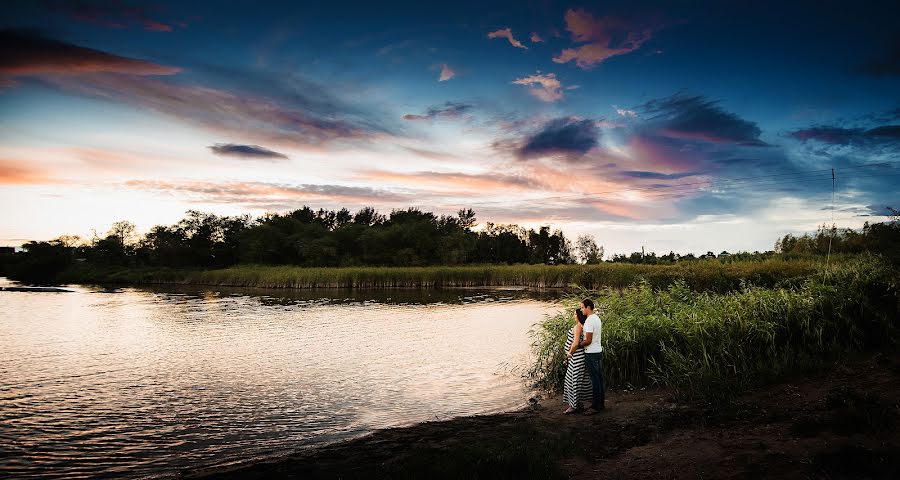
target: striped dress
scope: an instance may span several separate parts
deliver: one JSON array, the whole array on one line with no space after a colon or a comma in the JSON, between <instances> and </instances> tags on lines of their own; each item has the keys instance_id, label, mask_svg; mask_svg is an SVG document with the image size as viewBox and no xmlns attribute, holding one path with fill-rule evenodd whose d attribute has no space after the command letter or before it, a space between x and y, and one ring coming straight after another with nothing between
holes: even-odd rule
<instances>
[{"instance_id":1,"label":"striped dress","mask_svg":"<svg viewBox=\"0 0 900 480\"><path fill-rule=\"evenodd\" d=\"M566 371L564 387L564 400L571 407L576 408L582 403L590 403L592 398L592 386L588 371L585 362L585 354L583 348L578 348L573 354L572 358L568 361ZM574 325L568 332L567 339L564 352L568 352L574 340Z\"/></svg>"}]
</instances>

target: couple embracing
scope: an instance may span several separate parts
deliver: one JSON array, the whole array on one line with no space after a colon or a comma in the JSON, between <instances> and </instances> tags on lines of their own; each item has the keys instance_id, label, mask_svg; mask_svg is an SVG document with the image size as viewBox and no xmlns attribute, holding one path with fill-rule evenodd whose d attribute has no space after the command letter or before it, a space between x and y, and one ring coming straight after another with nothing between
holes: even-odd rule
<instances>
[{"instance_id":1,"label":"couple embracing","mask_svg":"<svg viewBox=\"0 0 900 480\"><path fill-rule=\"evenodd\" d=\"M586 415L592 415L604 409L605 398L602 365L601 320L594 311L594 302L590 299L584 299L580 308L576 310L574 323L568 334L565 346L567 364L564 388L564 399L568 406L564 413L571 414L582 411ZM582 409L582 402L592 404L588 409Z\"/></svg>"}]
</instances>

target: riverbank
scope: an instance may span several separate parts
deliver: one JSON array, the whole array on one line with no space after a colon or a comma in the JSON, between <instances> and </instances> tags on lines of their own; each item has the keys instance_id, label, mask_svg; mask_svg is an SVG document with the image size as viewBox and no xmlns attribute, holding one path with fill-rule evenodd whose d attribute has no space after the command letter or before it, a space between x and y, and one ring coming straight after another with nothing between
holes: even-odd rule
<instances>
[{"instance_id":1,"label":"riverbank","mask_svg":"<svg viewBox=\"0 0 900 480\"><path fill-rule=\"evenodd\" d=\"M214 270L193 270L149 267L135 268L104 267L77 263L57 275L56 281L60 283L148 284L179 284L244 287L307 289L313 288L434 288L497 287L566 288L574 284L589 289L606 287L623 288L645 280L652 288L665 288L680 279L695 291L726 292L736 290L746 283L768 288L780 285L793 285L819 270L822 262L811 260L773 260L724 263L714 260L683 262L672 265L651 265L616 263L605 263L594 265L477 265L456 266L311 268L288 266L244 265Z\"/></svg>"},{"instance_id":2,"label":"riverbank","mask_svg":"<svg viewBox=\"0 0 900 480\"><path fill-rule=\"evenodd\" d=\"M875 354L833 364L826 368L796 375L778 383L748 391L726 406L711 410L702 404L674 402L668 390L610 391L606 412L590 417L561 415L562 403L558 396L546 398L526 410L505 414L462 418L380 431L356 440L304 451L272 461L195 469L181 472L184 478L222 479L261 478L596 478L602 476L612 478L898 478L900 466L900 354Z\"/></svg>"}]
</instances>

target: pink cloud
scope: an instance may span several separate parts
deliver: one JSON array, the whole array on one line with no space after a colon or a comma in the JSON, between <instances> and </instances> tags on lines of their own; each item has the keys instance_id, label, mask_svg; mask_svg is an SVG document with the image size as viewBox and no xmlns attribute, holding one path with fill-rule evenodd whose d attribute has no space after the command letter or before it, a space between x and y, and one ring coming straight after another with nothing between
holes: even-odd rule
<instances>
[{"instance_id":1,"label":"pink cloud","mask_svg":"<svg viewBox=\"0 0 900 480\"><path fill-rule=\"evenodd\" d=\"M530 93L537 98L545 102L554 102L563 99L562 85L553 72L549 74L537 74L515 80L511 83L527 86L536 86L529 89Z\"/></svg>"},{"instance_id":2,"label":"pink cloud","mask_svg":"<svg viewBox=\"0 0 900 480\"><path fill-rule=\"evenodd\" d=\"M639 169L669 174L700 170L704 168L707 163L705 155L697 151L681 149L655 138L636 135L631 138L628 147L631 159L636 162L635 167Z\"/></svg>"},{"instance_id":3,"label":"pink cloud","mask_svg":"<svg viewBox=\"0 0 900 480\"><path fill-rule=\"evenodd\" d=\"M440 73L439 78L439 82L441 82L449 80L456 76L456 72L450 66L446 64L442 64Z\"/></svg>"},{"instance_id":4,"label":"pink cloud","mask_svg":"<svg viewBox=\"0 0 900 480\"><path fill-rule=\"evenodd\" d=\"M530 38L531 42L534 43L540 43L544 42L544 40L540 35L535 32L532 32Z\"/></svg>"},{"instance_id":5,"label":"pink cloud","mask_svg":"<svg viewBox=\"0 0 900 480\"><path fill-rule=\"evenodd\" d=\"M504 28L488 33L487 37L490 39L501 38L506 38L512 46L523 49L527 50L528 48L514 37L510 28Z\"/></svg>"},{"instance_id":6,"label":"pink cloud","mask_svg":"<svg viewBox=\"0 0 900 480\"><path fill-rule=\"evenodd\" d=\"M637 50L646 42L651 39L656 26L640 26L633 22L626 21L621 18L611 16L596 18L589 13L581 9L569 9L565 15L567 29L575 42L584 44L575 48L565 49L552 60L557 63L566 63L574 60L581 69L589 69L614 56L621 55Z\"/></svg>"},{"instance_id":7,"label":"pink cloud","mask_svg":"<svg viewBox=\"0 0 900 480\"><path fill-rule=\"evenodd\" d=\"M482 174L471 174L456 172L424 172L404 173L375 170L361 171L361 178L383 182L396 182L403 186L409 186L419 188L426 185L438 189L451 191L463 195L488 191L506 190L511 191L532 191L547 187L534 177L523 175L486 173Z\"/></svg>"}]
</instances>

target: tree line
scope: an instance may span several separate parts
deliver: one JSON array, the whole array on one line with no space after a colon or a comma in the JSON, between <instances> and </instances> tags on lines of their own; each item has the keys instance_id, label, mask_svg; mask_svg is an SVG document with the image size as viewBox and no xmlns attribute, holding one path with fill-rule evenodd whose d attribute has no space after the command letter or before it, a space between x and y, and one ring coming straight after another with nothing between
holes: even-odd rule
<instances>
[{"instance_id":1,"label":"tree line","mask_svg":"<svg viewBox=\"0 0 900 480\"><path fill-rule=\"evenodd\" d=\"M338 210L315 209L306 206L287 213L270 213L257 218L249 216L222 216L191 210L173 226L157 225L140 237L131 221L117 221L106 234L87 240L66 234L48 242L33 241L22 245L26 253L0 256L0 274L20 279L50 278L75 262L86 262L91 265L129 267L222 268L242 263L313 267L461 265L466 264L544 264L601 263L605 252L592 235L579 236L573 244L561 230L543 226L535 230L512 225L488 223L478 231L476 213L471 209L459 210L456 215L439 215L414 208L394 210L386 215L368 206L354 213L345 208ZM868 225L860 231L821 227L816 233L799 236L787 235L777 240L774 251L688 255L635 252L629 255L614 255L607 261L644 264L673 264L678 262L716 258L722 261L760 260L779 255L827 255L829 241L832 253L887 252L900 250L900 225L895 212L892 222Z\"/></svg>"},{"instance_id":2,"label":"tree line","mask_svg":"<svg viewBox=\"0 0 900 480\"><path fill-rule=\"evenodd\" d=\"M86 240L68 234L48 242L31 241L22 246L26 253L5 262L7 270L56 273L77 260L95 265L131 267L153 266L181 268L223 268L241 263L302 266L307 267L456 265L479 263L571 264L576 262L583 251L583 261L596 263L602 260L603 251L590 236L579 237L577 247L559 230L553 230L548 226L527 230L519 226L488 223L476 233L477 218L473 209L462 209L455 215L438 215L415 208L399 209L383 215L370 206L353 213L345 208L338 210L314 209L305 207L283 214L272 213L256 218L249 216L223 216L191 210L176 225L157 225L140 237L133 223L126 221L116 222L105 235Z\"/></svg>"}]
</instances>

